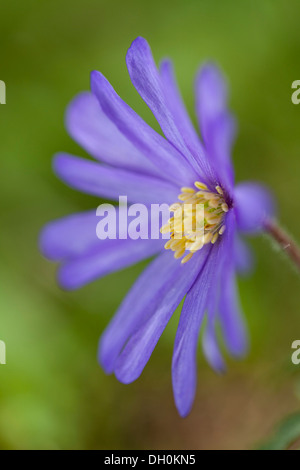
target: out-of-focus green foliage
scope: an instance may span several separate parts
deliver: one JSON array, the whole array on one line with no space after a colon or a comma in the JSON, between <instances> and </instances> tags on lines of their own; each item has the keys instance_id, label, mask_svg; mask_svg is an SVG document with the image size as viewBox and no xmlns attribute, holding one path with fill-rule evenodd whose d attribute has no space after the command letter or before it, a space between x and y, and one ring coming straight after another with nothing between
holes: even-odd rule
<instances>
[{"instance_id":1,"label":"out-of-focus green foliage","mask_svg":"<svg viewBox=\"0 0 300 470\"><path fill-rule=\"evenodd\" d=\"M194 75L200 63L208 59L216 60L227 74L231 89L231 104L239 123L239 134L234 153L237 180L256 179L269 184L278 199L280 220L300 240L299 196L300 154L300 107L291 103L291 83L299 77L300 42L298 13L299 3L295 0L216 1L208 0L129 1L115 0L2 0L0 6L0 77L7 85L7 105L0 105L0 224L0 337L7 345L7 365L0 365L0 448L112 448L246 448L270 435L274 424L287 414L298 410L299 404L294 388L300 369L291 363L291 342L300 337L300 300L299 277L283 256L276 252L264 237L250 241L258 257L254 277L240 281L240 293L251 336L251 351L248 359L239 364L229 361L229 374L220 378L211 371L199 353L199 383L195 405L191 415L183 421L178 417L172 399L170 369L173 340L179 314L174 316L139 381L129 386L120 385L113 376L107 377L97 364L96 355L99 336L145 263L97 281L77 292L63 293L55 283L55 267L42 258L38 250L38 233L46 222L64 215L98 206L99 200L75 192L56 180L51 170L52 153L62 150L79 155L86 155L67 135L63 124L64 108L76 93L89 87L89 72L94 69L101 70L124 99L152 125L158 129L154 119L131 85L125 66L125 54L132 40L139 34L147 38L157 60L167 55L173 58L182 93L194 120Z\"/></svg>"},{"instance_id":2,"label":"out-of-focus green foliage","mask_svg":"<svg viewBox=\"0 0 300 470\"><path fill-rule=\"evenodd\" d=\"M275 434L271 439L262 446L261 445L261 450L287 450L291 449L296 450L300 450L300 415L299 413L289 417L280 425Z\"/></svg>"}]
</instances>

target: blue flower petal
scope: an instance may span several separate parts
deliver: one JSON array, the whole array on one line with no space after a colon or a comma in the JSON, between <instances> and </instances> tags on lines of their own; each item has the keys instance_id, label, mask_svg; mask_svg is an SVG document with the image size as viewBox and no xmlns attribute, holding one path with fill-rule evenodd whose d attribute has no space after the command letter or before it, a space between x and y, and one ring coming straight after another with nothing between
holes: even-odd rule
<instances>
[{"instance_id":1,"label":"blue flower petal","mask_svg":"<svg viewBox=\"0 0 300 470\"><path fill-rule=\"evenodd\" d=\"M264 224L267 219L273 217L275 213L275 206L273 197L267 188L257 183L251 182L244 182L236 185L234 192L234 200L237 222L239 230L248 233L256 233L264 229Z\"/></svg>"},{"instance_id":2,"label":"blue flower petal","mask_svg":"<svg viewBox=\"0 0 300 470\"><path fill-rule=\"evenodd\" d=\"M157 295L156 303L156 307L152 314L147 320L133 335L129 340L117 361L115 371L116 376L122 383L129 383L135 380L139 377L148 361L160 337L173 313L186 293L190 288L194 282L202 263L201 261L205 256L205 250L199 252L187 263L183 265L180 262L174 263L174 267L172 272L163 283L163 287L167 285L167 289Z\"/></svg>"},{"instance_id":3,"label":"blue flower petal","mask_svg":"<svg viewBox=\"0 0 300 470\"><path fill-rule=\"evenodd\" d=\"M114 370L116 361L129 337L151 316L158 307L161 299L173 285L173 279L177 276L181 269L180 263L175 260L172 253L164 251L150 263L137 280L123 301L117 312L101 337L99 345L99 360L106 372L110 374Z\"/></svg>"},{"instance_id":4,"label":"blue flower petal","mask_svg":"<svg viewBox=\"0 0 300 470\"><path fill-rule=\"evenodd\" d=\"M93 248L83 255L74 258L68 259L60 267L58 273L58 280L61 286L68 290L76 289L84 285L108 274L125 268L134 264L144 259L148 258L161 251L163 247L162 240L147 240L141 239L133 240L129 239L123 240L115 239L108 239L100 242L98 246Z\"/></svg>"},{"instance_id":5,"label":"blue flower petal","mask_svg":"<svg viewBox=\"0 0 300 470\"><path fill-rule=\"evenodd\" d=\"M197 75L196 80L196 107L197 115L202 137L206 145L209 140L210 136L210 128L215 122L227 109L227 86L221 73L217 66L211 63L205 64L207 65L202 66Z\"/></svg>"},{"instance_id":6,"label":"blue flower petal","mask_svg":"<svg viewBox=\"0 0 300 470\"><path fill-rule=\"evenodd\" d=\"M96 227L99 219L96 215L96 211L92 210L67 216L49 223L44 227L40 235L39 243L41 251L46 258L56 261L73 256L77 256L86 252L93 246L103 242L98 239L96 233Z\"/></svg>"},{"instance_id":7,"label":"blue flower petal","mask_svg":"<svg viewBox=\"0 0 300 470\"><path fill-rule=\"evenodd\" d=\"M195 283L187 294L182 310L175 340L172 364L172 378L174 397L176 406L180 415L184 418L190 411L195 397L197 377L196 355L200 328L204 315L210 289L214 281L214 277L218 251L209 247L206 251L205 256L202 257L201 270Z\"/></svg>"},{"instance_id":8,"label":"blue flower petal","mask_svg":"<svg viewBox=\"0 0 300 470\"><path fill-rule=\"evenodd\" d=\"M66 114L65 120L68 131L75 141L91 155L96 159L116 167L132 170L153 175L160 175L159 171L145 155L127 138L122 134L118 128L103 111L96 96L88 92L83 92L76 96L69 105Z\"/></svg>"},{"instance_id":9,"label":"blue flower petal","mask_svg":"<svg viewBox=\"0 0 300 470\"><path fill-rule=\"evenodd\" d=\"M254 256L250 247L249 244L244 241L241 236L237 234L235 238L234 247L234 253L235 267L239 275L247 275L252 272L254 263Z\"/></svg>"},{"instance_id":10,"label":"blue flower petal","mask_svg":"<svg viewBox=\"0 0 300 470\"><path fill-rule=\"evenodd\" d=\"M204 354L210 366L218 373L224 373L226 369L226 366L219 347L218 342L216 335L216 323L210 319L210 317L208 314L208 323L205 330L202 341L202 345Z\"/></svg>"},{"instance_id":11,"label":"blue flower petal","mask_svg":"<svg viewBox=\"0 0 300 470\"><path fill-rule=\"evenodd\" d=\"M242 357L248 352L248 337L240 306L237 292L236 279L234 268L234 259L227 265L227 269L222 273L222 287L220 296L219 311L219 317L225 342L230 353L237 358Z\"/></svg>"},{"instance_id":12,"label":"blue flower petal","mask_svg":"<svg viewBox=\"0 0 300 470\"><path fill-rule=\"evenodd\" d=\"M205 158L205 152L200 139L193 125L189 116L177 85L172 62L166 59L161 62L159 70L164 94L168 107L172 113L175 123L186 145L192 153L196 155L199 154L201 158Z\"/></svg>"},{"instance_id":13,"label":"blue flower petal","mask_svg":"<svg viewBox=\"0 0 300 470\"><path fill-rule=\"evenodd\" d=\"M168 93L165 92L166 80L166 76L162 79L160 75L153 59L150 47L145 39L138 37L133 42L127 53L126 61L130 77L133 84L140 95L152 111L168 141L174 145L182 154L186 160L202 178L207 178L205 171L209 168L209 164L201 148L198 144L192 153L190 147L185 140L186 134L181 135L182 123L182 107L179 103L177 91L174 91L174 83L171 83L171 87ZM172 101L175 97L176 103L174 103L176 113L180 107L180 115L175 115L169 105L170 93L172 93ZM188 128L190 133L190 125L184 126L185 133ZM169 74L166 81L172 81Z\"/></svg>"},{"instance_id":14,"label":"blue flower petal","mask_svg":"<svg viewBox=\"0 0 300 470\"><path fill-rule=\"evenodd\" d=\"M117 94L111 85L100 72L94 71L91 74L91 85L92 91L98 99L101 107L110 120L114 123L126 138L137 148L161 171L162 177L176 183L180 186L187 184L192 184L196 178L196 173L187 162L183 155L171 144L143 121Z\"/></svg>"},{"instance_id":15,"label":"blue flower petal","mask_svg":"<svg viewBox=\"0 0 300 470\"><path fill-rule=\"evenodd\" d=\"M118 200L120 196L127 196L129 202L135 202L145 204L164 203L171 204L177 199L178 193L178 188L167 181L151 176L135 173L131 171L101 165L96 162L91 161L77 157L64 153L59 153L54 160L54 169L56 174L65 182L71 186L83 192L97 196L114 200Z\"/></svg>"},{"instance_id":16,"label":"blue flower petal","mask_svg":"<svg viewBox=\"0 0 300 470\"><path fill-rule=\"evenodd\" d=\"M233 117L227 110L227 87L220 71L214 64L207 64L201 68L197 76L196 83L196 109L201 132L209 158L216 172L219 182L226 188L228 193L232 193L234 178L234 172L231 157L232 145L234 141L236 132L236 123Z\"/></svg>"}]
</instances>

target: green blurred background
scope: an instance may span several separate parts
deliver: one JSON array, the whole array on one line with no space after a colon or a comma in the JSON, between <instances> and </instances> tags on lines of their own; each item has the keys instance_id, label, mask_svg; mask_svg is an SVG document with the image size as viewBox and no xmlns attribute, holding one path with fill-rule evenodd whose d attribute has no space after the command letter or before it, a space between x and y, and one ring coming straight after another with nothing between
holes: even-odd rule
<instances>
[{"instance_id":1,"label":"green blurred background","mask_svg":"<svg viewBox=\"0 0 300 470\"><path fill-rule=\"evenodd\" d=\"M178 417L173 403L170 371L173 341L179 312L173 316L140 380L128 386L122 385L112 376L106 376L96 362L98 338L129 288L145 264L111 275L75 292L67 293L60 290L55 281L55 266L43 258L38 251L38 233L46 222L70 213L96 207L99 200L67 188L52 175L51 160L53 153L63 150L80 155L86 155L67 135L63 122L65 107L76 93L89 87L89 72L95 68L102 71L125 100L157 129L155 120L130 83L125 64L125 54L132 40L140 34L148 39L157 61L166 56L173 58L181 90L190 112L194 112L193 81L198 65L206 59L215 59L225 71L231 85L231 106L239 120L239 134L234 153L237 180L258 179L268 184L277 196L281 222L300 241L299 194L300 166L300 107L291 103L291 83L299 77L300 35L297 1L213 1L189 0L185 1L41 0L14 1L2 0L0 7L0 77L7 85L7 104L0 107L1 208L0 253L0 338L7 343L7 365L0 365L0 449L7 449L228 449L253 448L268 437L281 419L299 409L300 387L300 367L291 364L291 342L300 337L299 307L300 291L299 277L285 257L276 251L266 236L251 240L257 258L255 275L240 281L240 292L251 335L251 353L241 364L228 359L229 371L224 377L218 377L208 368L199 350L199 375L197 396L191 416L183 420Z\"/></svg>"}]
</instances>

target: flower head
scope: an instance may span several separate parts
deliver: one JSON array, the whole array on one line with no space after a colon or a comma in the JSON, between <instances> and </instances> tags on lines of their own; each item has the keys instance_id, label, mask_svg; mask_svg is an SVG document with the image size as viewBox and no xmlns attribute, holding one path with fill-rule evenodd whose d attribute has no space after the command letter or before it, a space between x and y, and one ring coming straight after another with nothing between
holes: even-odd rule
<instances>
[{"instance_id":1,"label":"flower head","mask_svg":"<svg viewBox=\"0 0 300 470\"><path fill-rule=\"evenodd\" d=\"M235 134L235 122L227 107L227 88L220 71L212 63L202 66L196 80L196 110L202 138L198 136L188 116L177 87L170 61L164 60L158 70L154 62L149 45L143 38L136 38L128 51L126 59L131 81L158 121L165 138L154 131L120 98L102 74L98 72L91 73L91 93L82 93L74 99L67 111L66 124L70 134L97 162L89 161L66 154L58 154L53 162L56 174L73 188L98 196L113 199L125 194L130 202L142 202L148 206L153 203L168 203L173 214L167 227L161 227L162 232L170 232L169 240L155 239L129 239L99 240L96 235L97 218L94 211L76 214L49 224L41 234L41 249L48 258L61 262L58 277L62 287L73 289L104 275L156 255L131 289L101 339L99 347L99 360L107 373L114 373L121 382L128 383L137 379L142 372L173 312L185 296L175 341L172 368L172 377L175 402L181 416L186 416L190 411L196 391L196 354L200 328L206 319L202 345L205 356L215 370L222 371L225 366L218 342L216 329L219 324L229 353L237 357L243 355L247 348L247 338L236 291L236 273L248 269L250 262L249 251L240 236L242 232L257 232L263 229L266 218L273 215L273 202L267 190L254 182L234 185L234 173L231 158L231 149ZM199 229L204 230L204 237L198 239L185 219L183 237L176 237L178 229L175 215L182 205L189 204L190 220L194 223L198 203L203 204L204 210Z\"/></svg>"}]
</instances>

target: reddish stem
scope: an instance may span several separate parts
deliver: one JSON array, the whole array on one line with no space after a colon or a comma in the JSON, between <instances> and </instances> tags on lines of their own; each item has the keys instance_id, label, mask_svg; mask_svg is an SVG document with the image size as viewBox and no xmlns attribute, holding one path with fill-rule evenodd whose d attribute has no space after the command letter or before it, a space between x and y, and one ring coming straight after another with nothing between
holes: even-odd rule
<instances>
[{"instance_id":1,"label":"reddish stem","mask_svg":"<svg viewBox=\"0 0 300 470\"><path fill-rule=\"evenodd\" d=\"M300 250L298 246L290 236L280 227L274 222L274 221L270 220L266 222L265 227L266 230L278 244L288 255L293 262L298 268L300 271Z\"/></svg>"}]
</instances>

